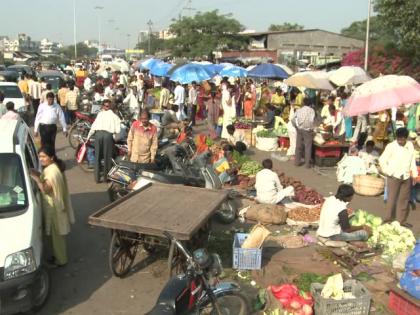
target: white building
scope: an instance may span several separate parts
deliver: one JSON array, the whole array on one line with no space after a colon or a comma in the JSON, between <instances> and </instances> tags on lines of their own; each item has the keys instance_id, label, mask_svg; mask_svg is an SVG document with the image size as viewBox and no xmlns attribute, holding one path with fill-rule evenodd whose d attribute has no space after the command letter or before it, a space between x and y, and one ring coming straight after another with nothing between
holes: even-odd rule
<instances>
[{"instance_id":1,"label":"white building","mask_svg":"<svg viewBox=\"0 0 420 315\"><path fill-rule=\"evenodd\" d=\"M158 37L160 39L162 39L167 40L172 39L176 37L176 35L170 32L169 29L165 29L160 31L159 30Z\"/></svg>"},{"instance_id":2,"label":"white building","mask_svg":"<svg viewBox=\"0 0 420 315\"><path fill-rule=\"evenodd\" d=\"M46 55L56 54L58 53L60 48L62 48L62 44L61 43L53 42L49 41L47 38L43 38L40 42L40 47L39 47L41 54Z\"/></svg>"}]
</instances>

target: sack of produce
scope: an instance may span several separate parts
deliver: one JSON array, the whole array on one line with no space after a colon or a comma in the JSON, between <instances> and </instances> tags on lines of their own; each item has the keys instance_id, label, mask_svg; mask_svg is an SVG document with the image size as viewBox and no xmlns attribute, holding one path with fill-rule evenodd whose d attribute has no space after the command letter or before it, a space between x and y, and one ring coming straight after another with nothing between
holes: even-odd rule
<instances>
[{"instance_id":1,"label":"sack of produce","mask_svg":"<svg viewBox=\"0 0 420 315\"><path fill-rule=\"evenodd\" d=\"M285 224L287 217L287 213L283 205L278 205L260 204L250 205L245 215L246 219L259 222L265 224Z\"/></svg>"},{"instance_id":2,"label":"sack of produce","mask_svg":"<svg viewBox=\"0 0 420 315\"><path fill-rule=\"evenodd\" d=\"M262 248L261 247L265 240L270 233L270 231L262 225L258 224L254 226L250 232L248 237L242 245L241 248L248 249Z\"/></svg>"},{"instance_id":3,"label":"sack of produce","mask_svg":"<svg viewBox=\"0 0 420 315\"><path fill-rule=\"evenodd\" d=\"M261 137L257 136L256 141L256 148L262 151L276 151L278 148L278 140L277 135L274 139L273 137L271 138Z\"/></svg>"}]
</instances>

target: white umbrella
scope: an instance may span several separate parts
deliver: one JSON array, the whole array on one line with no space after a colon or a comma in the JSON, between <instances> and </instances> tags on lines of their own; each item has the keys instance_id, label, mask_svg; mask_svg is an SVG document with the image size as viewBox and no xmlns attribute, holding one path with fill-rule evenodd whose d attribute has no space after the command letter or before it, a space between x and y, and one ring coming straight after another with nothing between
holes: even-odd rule
<instances>
[{"instance_id":1,"label":"white umbrella","mask_svg":"<svg viewBox=\"0 0 420 315\"><path fill-rule=\"evenodd\" d=\"M354 66L344 66L336 70L329 72L329 80L338 86L353 85L361 84L367 82L371 80L371 78L362 68Z\"/></svg>"},{"instance_id":2,"label":"white umbrella","mask_svg":"<svg viewBox=\"0 0 420 315\"><path fill-rule=\"evenodd\" d=\"M329 81L327 72L321 71L309 71L305 72L300 72L293 75L284 81L285 83L290 86L310 88L310 89L329 90L333 90L334 88Z\"/></svg>"}]
</instances>

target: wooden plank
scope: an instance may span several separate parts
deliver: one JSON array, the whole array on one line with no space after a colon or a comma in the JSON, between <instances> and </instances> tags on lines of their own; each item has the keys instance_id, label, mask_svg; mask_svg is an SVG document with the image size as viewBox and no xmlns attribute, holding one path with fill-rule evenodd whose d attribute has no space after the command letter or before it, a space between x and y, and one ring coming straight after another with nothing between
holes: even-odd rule
<instances>
[{"instance_id":1,"label":"wooden plank","mask_svg":"<svg viewBox=\"0 0 420 315\"><path fill-rule=\"evenodd\" d=\"M181 240L188 240L209 218L219 207L227 197L227 192L222 190L211 190L193 187L152 183L154 184L135 194L125 197L123 201L109 205L95 213L89 219L89 224L115 229L153 235L158 236L162 236L162 231L168 231Z\"/></svg>"}]
</instances>

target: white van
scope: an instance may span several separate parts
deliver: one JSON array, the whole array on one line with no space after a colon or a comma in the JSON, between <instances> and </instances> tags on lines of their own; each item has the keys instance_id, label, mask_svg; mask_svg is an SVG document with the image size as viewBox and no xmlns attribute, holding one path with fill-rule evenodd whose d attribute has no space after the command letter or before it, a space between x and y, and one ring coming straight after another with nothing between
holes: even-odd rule
<instances>
[{"instance_id":1,"label":"white van","mask_svg":"<svg viewBox=\"0 0 420 315\"><path fill-rule=\"evenodd\" d=\"M11 314L41 308L48 296L50 285L48 273L42 264L43 242L41 197L38 187L31 178L29 172L30 168L39 169L39 163L33 139L28 126L21 120L0 120L0 258L0 314Z\"/></svg>"},{"instance_id":2,"label":"white van","mask_svg":"<svg viewBox=\"0 0 420 315\"><path fill-rule=\"evenodd\" d=\"M101 59L100 57L101 63L106 64L112 63L113 62L113 58L112 55L108 55L104 54L105 55L101 55Z\"/></svg>"}]
</instances>

